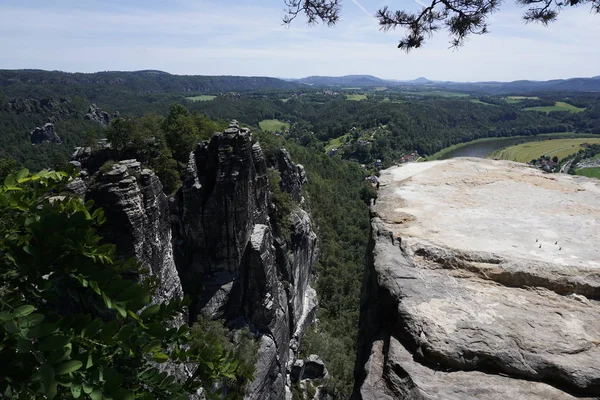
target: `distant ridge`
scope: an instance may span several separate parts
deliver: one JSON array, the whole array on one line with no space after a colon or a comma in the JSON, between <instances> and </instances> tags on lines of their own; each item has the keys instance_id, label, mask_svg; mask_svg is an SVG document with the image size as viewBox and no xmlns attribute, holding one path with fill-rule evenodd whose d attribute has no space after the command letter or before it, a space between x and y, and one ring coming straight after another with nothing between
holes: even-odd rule
<instances>
[{"instance_id":1,"label":"distant ridge","mask_svg":"<svg viewBox=\"0 0 600 400\"><path fill-rule=\"evenodd\" d=\"M379 86L389 84L389 82L377 77L370 75L349 75L338 77L316 76L311 76L297 80L298 82L309 85L324 86L348 86L350 87L355 86L359 87L374 86Z\"/></svg>"},{"instance_id":2,"label":"distant ridge","mask_svg":"<svg viewBox=\"0 0 600 400\"><path fill-rule=\"evenodd\" d=\"M0 88L8 94L12 92L28 93L27 88L32 88L41 85L51 88L55 95L61 95L65 93L73 93L68 88L74 86L123 90L140 93L180 93L185 92L210 94L233 91L238 92L271 89L295 89L302 85L297 83L269 77L218 76L184 75L175 75L157 70L146 70L129 72L113 71L90 73L70 73L58 71L28 70L0 70Z\"/></svg>"},{"instance_id":3,"label":"distant ridge","mask_svg":"<svg viewBox=\"0 0 600 400\"><path fill-rule=\"evenodd\" d=\"M495 81L481 82L453 82L449 81L443 82L430 80L422 76L413 80L386 80L370 75L348 75L339 77L317 76L311 76L294 81L317 87L349 87L364 88L382 86L399 88L404 87L408 90L414 90L419 86L427 85L427 89L443 89L467 92L497 94L510 93L521 93L545 91L556 91L600 92L600 76L584 78L557 79L544 81L521 80L510 82L499 82Z\"/></svg>"},{"instance_id":4,"label":"distant ridge","mask_svg":"<svg viewBox=\"0 0 600 400\"><path fill-rule=\"evenodd\" d=\"M387 80L371 75L349 75L336 77L322 76L311 76L299 79L282 79L270 77L250 76L223 76L177 75L158 70L124 71L110 71L91 73L72 73L31 69L21 70L0 70L0 88L6 95L19 97L39 95L40 86L44 87L44 95L60 96L74 93L72 89L75 85L83 90L111 89L136 93L178 93L215 94L229 92L246 92L260 90L293 90L305 88L354 88L358 89L380 87L410 91L427 90L447 90L478 94L514 94L538 92L600 92L600 75L592 77L548 80L544 81L522 80L510 82L449 82L433 81L423 77L412 80Z\"/></svg>"}]
</instances>

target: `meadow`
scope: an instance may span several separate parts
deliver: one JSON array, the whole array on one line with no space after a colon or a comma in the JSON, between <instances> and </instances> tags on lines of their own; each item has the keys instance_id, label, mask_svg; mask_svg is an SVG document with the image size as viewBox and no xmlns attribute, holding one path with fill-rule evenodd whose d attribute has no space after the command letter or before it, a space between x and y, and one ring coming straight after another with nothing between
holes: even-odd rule
<instances>
[{"instance_id":1,"label":"meadow","mask_svg":"<svg viewBox=\"0 0 600 400\"><path fill-rule=\"evenodd\" d=\"M286 122L275 119L266 119L268 120L263 120L259 122L259 126L262 131L267 132L279 132L289 130L290 124Z\"/></svg>"},{"instance_id":2,"label":"meadow","mask_svg":"<svg viewBox=\"0 0 600 400\"><path fill-rule=\"evenodd\" d=\"M585 168L577 169L575 172L576 175L584 176L589 177L596 178L600 179L600 167L593 167L589 168Z\"/></svg>"},{"instance_id":3,"label":"meadow","mask_svg":"<svg viewBox=\"0 0 600 400\"><path fill-rule=\"evenodd\" d=\"M565 111L573 113L577 113L585 111L585 108L579 108L565 102L557 101L554 106L544 106L524 108L523 110L528 111L533 111L544 112L547 114L554 111Z\"/></svg>"},{"instance_id":4,"label":"meadow","mask_svg":"<svg viewBox=\"0 0 600 400\"><path fill-rule=\"evenodd\" d=\"M363 94L349 94L347 95L346 96L346 100L357 101L367 100L367 95Z\"/></svg>"},{"instance_id":5,"label":"meadow","mask_svg":"<svg viewBox=\"0 0 600 400\"><path fill-rule=\"evenodd\" d=\"M531 97L525 96L509 96L505 98L506 102L510 104L513 104L521 102L524 100L539 100L540 98L535 96Z\"/></svg>"},{"instance_id":6,"label":"meadow","mask_svg":"<svg viewBox=\"0 0 600 400\"><path fill-rule=\"evenodd\" d=\"M199 101L210 101L214 100L217 96L211 95L198 95L200 96L186 97L186 99L194 102Z\"/></svg>"},{"instance_id":7,"label":"meadow","mask_svg":"<svg viewBox=\"0 0 600 400\"><path fill-rule=\"evenodd\" d=\"M509 160L520 162L529 162L532 160L546 155L552 158L555 156L560 160L579 151L582 143L600 143L600 138L582 138L560 139L545 140L536 142L530 142L512 146L495 151L489 158Z\"/></svg>"}]
</instances>

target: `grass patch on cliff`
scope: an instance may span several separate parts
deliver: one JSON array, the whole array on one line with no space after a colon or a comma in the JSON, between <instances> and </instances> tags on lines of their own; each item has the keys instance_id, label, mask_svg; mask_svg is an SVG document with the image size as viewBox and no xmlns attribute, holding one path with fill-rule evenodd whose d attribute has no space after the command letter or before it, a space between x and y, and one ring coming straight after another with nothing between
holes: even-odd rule
<instances>
[{"instance_id":1,"label":"grass patch on cliff","mask_svg":"<svg viewBox=\"0 0 600 400\"><path fill-rule=\"evenodd\" d=\"M491 155L490 158L509 160L520 162L529 162L534 159L544 156L548 156L552 159L555 155L560 160L578 152L581 148L581 144L588 142L589 144L600 143L600 138L575 138L571 139L556 139L525 143L498 150Z\"/></svg>"}]
</instances>

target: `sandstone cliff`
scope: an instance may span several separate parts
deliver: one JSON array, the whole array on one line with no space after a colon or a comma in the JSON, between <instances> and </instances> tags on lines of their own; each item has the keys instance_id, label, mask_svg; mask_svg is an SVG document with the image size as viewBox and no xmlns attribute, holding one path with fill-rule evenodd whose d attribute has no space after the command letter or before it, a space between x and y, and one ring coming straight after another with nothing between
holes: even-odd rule
<instances>
[{"instance_id":1,"label":"sandstone cliff","mask_svg":"<svg viewBox=\"0 0 600 400\"><path fill-rule=\"evenodd\" d=\"M183 292L180 279L175 266L171 242L170 216L167 196L163 193L161 184L157 176L150 170L141 168L140 163L134 160L123 160L113 165L109 171L99 174L96 181L87 189L86 198L94 201L96 205L104 209L108 222L101 227L101 234L115 243L123 258L135 257L143 263L153 277L159 280L160 284L154 298L155 301L163 301L174 298L183 298Z\"/></svg>"},{"instance_id":2,"label":"sandstone cliff","mask_svg":"<svg viewBox=\"0 0 600 400\"><path fill-rule=\"evenodd\" d=\"M191 155L183 186L171 203L174 232L174 246L177 264L185 291L192 298L191 315L201 313L224 319L234 326L247 326L260 337L261 345L256 377L247 394L247 399L283 399L289 382L288 372L294 362L299 342L316 309L316 294L308 283L317 254L317 242L308 214L299 208L291 214L291 236L289 241L277 236L270 222L271 201L265 160L259 144L253 141L251 133L234 122L225 132L217 134L208 142L200 143ZM305 178L298 167L292 164L287 153L283 152L277 166L282 178L282 189L294 192Z\"/></svg>"},{"instance_id":3,"label":"sandstone cliff","mask_svg":"<svg viewBox=\"0 0 600 400\"><path fill-rule=\"evenodd\" d=\"M316 294L309 284L318 252L316 237L308 214L299 207L290 214L289 238L281 237L271 222L273 207L267 174L268 168L259 144L253 140L251 133L234 122L225 132L217 134L208 142L200 143L192 153L182 188L170 199L163 193L160 181L152 171L142 168L136 160L125 160L99 167L116 154L107 149L95 152L79 149L75 152L73 163L82 169L82 178L70 185L73 191L93 200L104 209L108 222L103 227L103 235L117 245L124 258L136 256L160 282L155 301L187 295L193 300L189 310L190 324L199 313L226 320L231 328L249 327L261 343L255 379L248 387L246 399L283 399L289 396L290 373L304 332L316 313ZM301 187L306 179L302 166L293 164L287 152L282 150L271 167L277 169L281 176L281 189L290 193L296 201L301 202Z\"/></svg>"},{"instance_id":4,"label":"sandstone cliff","mask_svg":"<svg viewBox=\"0 0 600 400\"><path fill-rule=\"evenodd\" d=\"M600 395L600 302L600 251L595 243L600 235L600 186L597 181L557 174L549 175L516 163L474 159L455 159L440 162L418 163L382 171L379 196L372 208L372 232L361 302L361 325L356 373L355 399L570 399Z\"/></svg>"}]
</instances>

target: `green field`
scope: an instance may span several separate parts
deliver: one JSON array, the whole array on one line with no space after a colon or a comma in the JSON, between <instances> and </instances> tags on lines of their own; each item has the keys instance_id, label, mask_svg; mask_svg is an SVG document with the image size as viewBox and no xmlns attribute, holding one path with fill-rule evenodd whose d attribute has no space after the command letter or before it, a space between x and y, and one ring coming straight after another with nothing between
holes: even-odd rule
<instances>
[{"instance_id":1,"label":"green field","mask_svg":"<svg viewBox=\"0 0 600 400\"><path fill-rule=\"evenodd\" d=\"M357 101L367 100L367 95L363 94L348 94L350 95L346 95L346 100Z\"/></svg>"},{"instance_id":2,"label":"green field","mask_svg":"<svg viewBox=\"0 0 600 400\"><path fill-rule=\"evenodd\" d=\"M437 91L418 91L402 92L402 94L407 95L411 95L409 94L421 96L444 97L469 97L469 94L455 92L443 91L435 90Z\"/></svg>"},{"instance_id":3,"label":"green field","mask_svg":"<svg viewBox=\"0 0 600 400\"><path fill-rule=\"evenodd\" d=\"M283 102L286 103L291 99L289 98L285 98L283 99L279 99Z\"/></svg>"},{"instance_id":4,"label":"green field","mask_svg":"<svg viewBox=\"0 0 600 400\"><path fill-rule=\"evenodd\" d=\"M507 103L513 104L521 102L524 100L537 100L541 99L538 97L518 96L509 96L505 98L505 99Z\"/></svg>"},{"instance_id":5,"label":"green field","mask_svg":"<svg viewBox=\"0 0 600 400\"><path fill-rule=\"evenodd\" d=\"M209 95L198 95L200 96L186 97L187 101L188 100L196 102L197 101L210 101L214 100L217 96Z\"/></svg>"},{"instance_id":6,"label":"green field","mask_svg":"<svg viewBox=\"0 0 600 400\"><path fill-rule=\"evenodd\" d=\"M536 111L543 112L547 113L555 111L567 111L573 113L577 113L585 111L585 108L579 108L567 103L563 102L556 102L554 106L547 106L533 107L525 108L522 110L531 111Z\"/></svg>"},{"instance_id":7,"label":"green field","mask_svg":"<svg viewBox=\"0 0 600 400\"><path fill-rule=\"evenodd\" d=\"M480 104L488 106L497 106L497 105L489 103L484 102L478 99L472 99L469 101L476 104Z\"/></svg>"},{"instance_id":8,"label":"green field","mask_svg":"<svg viewBox=\"0 0 600 400\"><path fill-rule=\"evenodd\" d=\"M582 138L560 139L545 140L536 142L530 142L508 147L495 151L489 158L509 160L520 162L529 162L542 156L546 155L552 158L555 156L560 160L579 151L582 143L600 143L600 138Z\"/></svg>"},{"instance_id":9,"label":"green field","mask_svg":"<svg viewBox=\"0 0 600 400\"><path fill-rule=\"evenodd\" d=\"M578 175L600 179L600 167L593 167L589 168L585 168L577 169L575 172L576 175Z\"/></svg>"},{"instance_id":10,"label":"green field","mask_svg":"<svg viewBox=\"0 0 600 400\"><path fill-rule=\"evenodd\" d=\"M331 139L325 147L325 149L328 153L331 149L336 148L340 148L345 142L346 144L346 138L350 135L348 134L332 139Z\"/></svg>"},{"instance_id":11,"label":"green field","mask_svg":"<svg viewBox=\"0 0 600 400\"><path fill-rule=\"evenodd\" d=\"M262 131L267 132L280 132L282 131L289 130L291 124L275 119L270 119L268 120L263 120L259 122L259 126Z\"/></svg>"}]
</instances>

